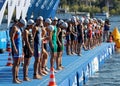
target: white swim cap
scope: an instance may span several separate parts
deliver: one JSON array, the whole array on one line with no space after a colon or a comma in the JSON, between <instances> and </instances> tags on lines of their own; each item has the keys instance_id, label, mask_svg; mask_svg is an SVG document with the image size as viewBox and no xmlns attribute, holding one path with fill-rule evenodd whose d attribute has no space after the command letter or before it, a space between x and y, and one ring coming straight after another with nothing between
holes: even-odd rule
<instances>
[{"instance_id":1,"label":"white swim cap","mask_svg":"<svg viewBox=\"0 0 120 86\"><path fill-rule=\"evenodd\" d=\"M30 19L29 18L27 25L30 25L34 24L34 20Z\"/></svg>"},{"instance_id":2,"label":"white swim cap","mask_svg":"<svg viewBox=\"0 0 120 86\"><path fill-rule=\"evenodd\" d=\"M20 21L19 22L23 24L24 24L25 27L27 23L25 19L20 19Z\"/></svg>"},{"instance_id":3,"label":"white swim cap","mask_svg":"<svg viewBox=\"0 0 120 86\"><path fill-rule=\"evenodd\" d=\"M44 17L40 16L36 19L38 20L42 20L43 22L43 18Z\"/></svg>"},{"instance_id":4,"label":"white swim cap","mask_svg":"<svg viewBox=\"0 0 120 86\"><path fill-rule=\"evenodd\" d=\"M54 30L54 26L53 25L49 25L48 28L51 32L52 31Z\"/></svg>"},{"instance_id":5,"label":"white swim cap","mask_svg":"<svg viewBox=\"0 0 120 86\"><path fill-rule=\"evenodd\" d=\"M58 24L62 24L64 21L63 20L59 20L58 23Z\"/></svg>"},{"instance_id":6,"label":"white swim cap","mask_svg":"<svg viewBox=\"0 0 120 86\"><path fill-rule=\"evenodd\" d=\"M50 18L47 18L45 21L46 23L51 24L52 22Z\"/></svg>"},{"instance_id":7,"label":"white swim cap","mask_svg":"<svg viewBox=\"0 0 120 86\"><path fill-rule=\"evenodd\" d=\"M64 28L68 28L68 23L64 22L63 21L62 25Z\"/></svg>"}]
</instances>

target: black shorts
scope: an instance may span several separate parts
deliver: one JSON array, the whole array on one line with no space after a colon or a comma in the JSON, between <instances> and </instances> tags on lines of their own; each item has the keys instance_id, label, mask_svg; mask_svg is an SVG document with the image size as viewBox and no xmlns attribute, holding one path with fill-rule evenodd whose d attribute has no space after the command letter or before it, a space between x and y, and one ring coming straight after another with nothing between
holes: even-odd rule
<instances>
[{"instance_id":1,"label":"black shorts","mask_svg":"<svg viewBox=\"0 0 120 86\"><path fill-rule=\"evenodd\" d=\"M12 51L11 52L13 58L14 54L13 46L11 46Z\"/></svg>"},{"instance_id":2,"label":"black shorts","mask_svg":"<svg viewBox=\"0 0 120 86\"><path fill-rule=\"evenodd\" d=\"M26 46L24 46L23 49L24 53L24 57L27 58L28 58L32 57L32 53L31 55L29 48Z\"/></svg>"},{"instance_id":3,"label":"black shorts","mask_svg":"<svg viewBox=\"0 0 120 86\"><path fill-rule=\"evenodd\" d=\"M82 36L78 36L78 43L83 43L83 41Z\"/></svg>"},{"instance_id":4,"label":"black shorts","mask_svg":"<svg viewBox=\"0 0 120 86\"><path fill-rule=\"evenodd\" d=\"M44 47L44 49L47 50L47 44L45 42Z\"/></svg>"},{"instance_id":5,"label":"black shorts","mask_svg":"<svg viewBox=\"0 0 120 86\"><path fill-rule=\"evenodd\" d=\"M69 35L67 35L66 38L67 41L70 41L71 40Z\"/></svg>"},{"instance_id":6,"label":"black shorts","mask_svg":"<svg viewBox=\"0 0 120 86\"><path fill-rule=\"evenodd\" d=\"M61 46L58 45L57 52L59 52L63 51L63 45Z\"/></svg>"},{"instance_id":7,"label":"black shorts","mask_svg":"<svg viewBox=\"0 0 120 86\"><path fill-rule=\"evenodd\" d=\"M75 37L72 33L71 35L71 41L74 41L75 39Z\"/></svg>"}]
</instances>

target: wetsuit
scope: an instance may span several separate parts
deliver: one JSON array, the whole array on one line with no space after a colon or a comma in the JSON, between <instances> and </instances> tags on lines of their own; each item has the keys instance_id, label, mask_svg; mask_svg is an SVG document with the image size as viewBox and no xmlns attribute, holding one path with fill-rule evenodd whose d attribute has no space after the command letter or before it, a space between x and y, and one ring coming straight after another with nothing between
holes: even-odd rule
<instances>
[{"instance_id":1,"label":"wetsuit","mask_svg":"<svg viewBox=\"0 0 120 86\"><path fill-rule=\"evenodd\" d=\"M24 52L25 58L28 58L32 56L32 54L31 54L28 46L25 42L24 48ZM29 31L28 36L28 41L29 43L31 48L33 49L33 36L31 31Z\"/></svg>"},{"instance_id":2,"label":"wetsuit","mask_svg":"<svg viewBox=\"0 0 120 86\"><path fill-rule=\"evenodd\" d=\"M74 41L75 39L74 33L73 35L71 32L71 41ZM75 29L72 25L72 32L75 33Z\"/></svg>"},{"instance_id":3,"label":"wetsuit","mask_svg":"<svg viewBox=\"0 0 120 86\"><path fill-rule=\"evenodd\" d=\"M66 37L67 42L68 44L71 39L71 34L67 34ZM70 31L71 27L69 26L66 31L66 32L70 33Z\"/></svg>"},{"instance_id":4,"label":"wetsuit","mask_svg":"<svg viewBox=\"0 0 120 86\"><path fill-rule=\"evenodd\" d=\"M40 27L39 27L37 31L36 32L34 40L34 56L36 57L40 57L41 50L42 46L41 47L42 43L41 36L42 31Z\"/></svg>"},{"instance_id":5,"label":"wetsuit","mask_svg":"<svg viewBox=\"0 0 120 86\"><path fill-rule=\"evenodd\" d=\"M88 38L91 39L93 34L92 33L92 25L90 23L88 27L89 28L88 33Z\"/></svg>"},{"instance_id":6,"label":"wetsuit","mask_svg":"<svg viewBox=\"0 0 120 86\"><path fill-rule=\"evenodd\" d=\"M22 33L19 27L15 26L19 29L18 30L15 35L14 39L15 45L17 49L18 53L17 54L13 52L15 51L12 49L12 53L13 57L17 58L22 57L23 52L22 51ZM13 46L13 45L12 44L12 46Z\"/></svg>"},{"instance_id":7,"label":"wetsuit","mask_svg":"<svg viewBox=\"0 0 120 86\"><path fill-rule=\"evenodd\" d=\"M57 40L57 42L58 46L57 51L60 52L62 51L64 47L63 44L63 31L61 27L61 32L59 33L58 38L60 42L62 45L61 47L58 42Z\"/></svg>"},{"instance_id":8,"label":"wetsuit","mask_svg":"<svg viewBox=\"0 0 120 86\"><path fill-rule=\"evenodd\" d=\"M84 29L84 40L86 41L87 40L88 30L86 29Z\"/></svg>"},{"instance_id":9,"label":"wetsuit","mask_svg":"<svg viewBox=\"0 0 120 86\"><path fill-rule=\"evenodd\" d=\"M83 41L82 35L83 35L82 29L82 25L79 25L77 26L78 30L78 43L82 43Z\"/></svg>"},{"instance_id":10,"label":"wetsuit","mask_svg":"<svg viewBox=\"0 0 120 86\"><path fill-rule=\"evenodd\" d=\"M74 28L75 33L77 36L74 36L76 41L78 40L78 29L78 25L75 25Z\"/></svg>"},{"instance_id":11,"label":"wetsuit","mask_svg":"<svg viewBox=\"0 0 120 86\"><path fill-rule=\"evenodd\" d=\"M57 52L57 46L58 48L57 43L57 27L55 25L54 28L52 32L53 32L52 37L53 49L50 50L53 52Z\"/></svg>"}]
</instances>

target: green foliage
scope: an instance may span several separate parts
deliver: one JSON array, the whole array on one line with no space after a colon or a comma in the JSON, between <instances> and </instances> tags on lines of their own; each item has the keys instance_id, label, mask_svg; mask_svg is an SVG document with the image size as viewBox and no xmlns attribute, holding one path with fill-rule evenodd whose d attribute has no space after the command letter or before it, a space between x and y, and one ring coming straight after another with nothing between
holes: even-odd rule
<instances>
[{"instance_id":1,"label":"green foliage","mask_svg":"<svg viewBox=\"0 0 120 86\"><path fill-rule=\"evenodd\" d=\"M107 12L108 10L108 8L106 6L106 1L108 0L61 0L60 5L62 8L66 8L66 5L68 9L69 7L69 11L73 11L86 12L90 12L92 15L92 13L103 12ZM110 14L113 14L111 15L116 14L120 14L120 0L109 0L110 4L114 5L111 7L110 6L109 12L110 10Z\"/></svg>"},{"instance_id":2,"label":"green foliage","mask_svg":"<svg viewBox=\"0 0 120 86\"><path fill-rule=\"evenodd\" d=\"M70 7L70 11L74 11L72 12L78 11L79 7L78 5L74 5Z\"/></svg>"},{"instance_id":3,"label":"green foliage","mask_svg":"<svg viewBox=\"0 0 120 86\"><path fill-rule=\"evenodd\" d=\"M92 6L92 9L91 7L92 11L90 12L94 13L98 13L102 10L98 7Z\"/></svg>"},{"instance_id":4,"label":"green foliage","mask_svg":"<svg viewBox=\"0 0 120 86\"><path fill-rule=\"evenodd\" d=\"M120 15L120 7L116 9L118 15Z\"/></svg>"},{"instance_id":5,"label":"green foliage","mask_svg":"<svg viewBox=\"0 0 120 86\"><path fill-rule=\"evenodd\" d=\"M102 12L108 12L108 8L106 6L102 8Z\"/></svg>"},{"instance_id":6,"label":"green foliage","mask_svg":"<svg viewBox=\"0 0 120 86\"><path fill-rule=\"evenodd\" d=\"M83 12L90 12L92 14L93 13L97 13L101 11L102 10L98 7L92 6L88 6L83 5L79 6L79 7L78 11Z\"/></svg>"},{"instance_id":7,"label":"green foliage","mask_svg":"<svg viewBox=\"0 0 120 86\"><path fill-rule=\"evenodd\" d=\"M111 15L115 15L116 14L116 10L115 9L111 9L110 12Z\"/></svg>"}]
</instances>

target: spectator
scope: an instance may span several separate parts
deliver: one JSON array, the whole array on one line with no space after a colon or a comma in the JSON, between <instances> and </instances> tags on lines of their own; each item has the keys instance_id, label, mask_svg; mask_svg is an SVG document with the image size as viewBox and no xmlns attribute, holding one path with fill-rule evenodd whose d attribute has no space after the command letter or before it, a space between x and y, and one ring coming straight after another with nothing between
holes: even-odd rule
<instances>
[{"instance_id":1,"label":"spectator","mask_svg":"<svg viewBox=\"0 0 120 86\"><path fill-rule=\"evenodd\" d=\"M104 28L103 37L103 41L106 42L108 40L109 36L109 34L110 24L108 19L105 20Z\"/></svg>"}]
</instances>

